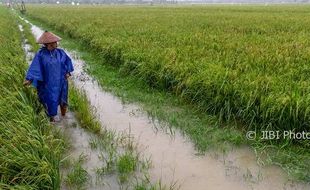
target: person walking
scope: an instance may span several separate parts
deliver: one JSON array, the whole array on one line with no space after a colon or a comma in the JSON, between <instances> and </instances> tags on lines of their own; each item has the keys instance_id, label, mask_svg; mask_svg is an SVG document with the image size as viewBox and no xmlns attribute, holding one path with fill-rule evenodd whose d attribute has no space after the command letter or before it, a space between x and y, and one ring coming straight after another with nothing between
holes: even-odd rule
<instances>
[{"instance_id":1,"label":"person walking","mask_svg":"<svg viewBox=\"0 0 310 190\"><path fill-rule=\"evenodd\" d=\"M57 115L58 107L60 105L61 115L65 116L67 110L68 104L68 79L71 75L74 70L72 62L70 57L66 54L64 50L57 48L58 42L62 39L51 32L45 31L37 41L38 44L43 44L43 46L36 54L28 70L24 83L25 86L29 86L31 84L37 88L37 92L39 100L42 103L51 122L55 122L55 116Z\"/></svg>"}]
</instances>

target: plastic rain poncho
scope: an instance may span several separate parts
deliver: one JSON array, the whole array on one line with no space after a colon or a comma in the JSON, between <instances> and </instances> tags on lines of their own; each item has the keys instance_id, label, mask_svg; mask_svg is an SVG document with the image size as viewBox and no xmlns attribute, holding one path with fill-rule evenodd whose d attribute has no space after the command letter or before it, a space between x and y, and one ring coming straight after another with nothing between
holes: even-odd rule
<instances>
[{"instance_id":1,"label":"plastic rain poncho","mask_svg":"<svg viewBox=\"0 0 310 190\"><path fill-rule=\"evenodd\" d=\"M51 51L44 47L43 46L36 54L30 66L26 76L26 80L30 80L37 89L39 99L46 109L48 116L51 117L57 115L58 105L67 106L68 92L68 82L65 76L68 73L72 72L74 69L70 57L61 49L57 48Z\"/></svg>"}]
</instances>

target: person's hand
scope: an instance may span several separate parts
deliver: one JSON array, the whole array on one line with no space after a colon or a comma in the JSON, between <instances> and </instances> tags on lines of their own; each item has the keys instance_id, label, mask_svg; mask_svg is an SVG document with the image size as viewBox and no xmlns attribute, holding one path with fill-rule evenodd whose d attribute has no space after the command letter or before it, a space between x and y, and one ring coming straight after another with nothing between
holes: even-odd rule
<instances>
[{"instance_id":1,"label":"person's hand","mask_svg":"<svg viewBox=\"0 0 310 190\"><path fill-rule=\"evenodd\" d=\"M23 83L24 86L28 86L33 82L29 80L25 80Z\"/></svg>"},{"instance_id":2,"label":"person's hand","mask_svg":"<svg viewBox=\"0 0 310 190\"><path fill-rule=\"evenodd\" d=\"M70 73L67 73L65 76L66 80L67 79L71 76Z\"/></svg>"}]
</instances>

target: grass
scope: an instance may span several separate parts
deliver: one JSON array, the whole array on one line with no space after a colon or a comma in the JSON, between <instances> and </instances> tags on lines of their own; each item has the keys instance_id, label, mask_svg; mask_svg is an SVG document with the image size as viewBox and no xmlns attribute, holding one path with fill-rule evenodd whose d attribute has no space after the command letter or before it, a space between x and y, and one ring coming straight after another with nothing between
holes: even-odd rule
<instances>
[{"instance_id":1,"label":"grass","mask_svg":"<svg viewBox=\"0 0 310 190\"><path fill-rule=\"evenodd\" d=\"M85 155L81 154L77 160L73 163L73 167L69 172L66 177L65 181L68 186L71 189L79 189L77 190L85 189L85 187L89 179L89 177L88 172L84 169L82 165L86 158Z\"/></svg>"},{"instance_id":2,"label":"grass","mask_svg":"<svg viewBox=\"0 0 310 190\"><path fill-rule=\"evenodd\" d=\"M92 113L93 111L91 107L89 106L86 95L82 92L80 91L71 84L70 86L69 93L70 108L74 111L77 118L82 128L85 128L95 133L99 133L101 129L101 126L99 122Z\"/></svg>"},{"instance_id":3,"label":"grass","mask_svg":"<svg viewBox=\"0 0 310 190\"><path fill-rule=\"evenodd\" d=\"M158 183L152 185L148 185L149 183L149 179L146 178L146 180L142 181L136 183L133 189L136 190L175 190L180 189L180 186L176 183L172 183L171 185L167 186L163 184L162 183L161 181L157 182Z\"/></svg>"},{"instance_id":4,"label":"grass","mask_svg":"<svg viewBox=\"0 0 310 190\"><path fill-rule=\"evenodd\" d=\"M126 153L119 157L119 158L116 165L117 165L117 169L120 175L119 174L119 179L121 183L128 181L128 175L136 170L137 164L137 160L138 160L132 153L128 152L126 152Z\"/></svg>"}]
</instances>

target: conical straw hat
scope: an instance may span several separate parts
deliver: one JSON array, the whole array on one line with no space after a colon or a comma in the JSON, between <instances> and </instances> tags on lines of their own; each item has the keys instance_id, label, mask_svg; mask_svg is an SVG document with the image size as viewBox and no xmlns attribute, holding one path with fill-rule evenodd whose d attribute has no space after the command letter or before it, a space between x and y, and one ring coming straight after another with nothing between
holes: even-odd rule
<instances>
[{"instance_id":1,"label":"conical straw hat","mask_svg":"<svg viewBox=\"0 0 310 190\"><path fill-rule=\"evenodd\" d=\"M50 32L46 31L40 36L40 37L37 41L37 43L42 44L46 44L60 41L61 39L60 37Z\"/></svg>"}]
</instances>

